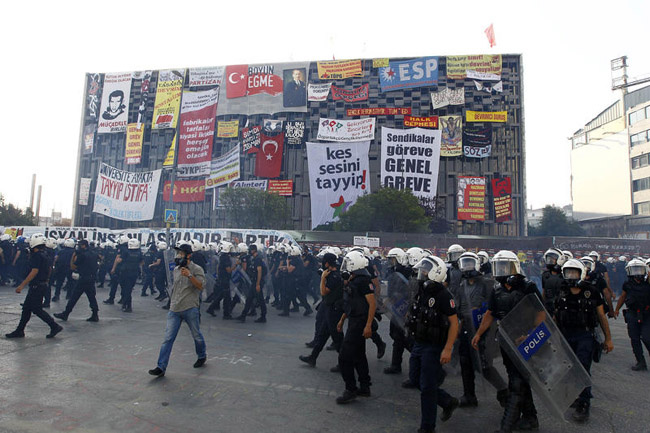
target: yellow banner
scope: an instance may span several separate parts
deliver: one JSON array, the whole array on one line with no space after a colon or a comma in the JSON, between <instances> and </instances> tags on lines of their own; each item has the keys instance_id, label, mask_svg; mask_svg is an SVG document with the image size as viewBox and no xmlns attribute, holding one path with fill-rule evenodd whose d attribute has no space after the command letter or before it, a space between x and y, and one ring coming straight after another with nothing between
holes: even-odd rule
<instances>
[{"instance_id":1,"label":"yellow banner","mask_svg":"<svg viewBox=\"0 0 650 433\"><path fill-rule=\"evenodd\" d=\"M169 167L173 166L174 160L174 156L176 141L176 137L175 135L169 150L168 151L165 159L163 165L163 167Z\"/></svg>"},{"instance_id":2,"label":"yellow banner","mask_svg":"<svg viewBox=\"0 0 650 433\"><path fill-rule=\"evenodd\" d=\"M503 123L507 122L507 111L492 112L488 112L466 111L466 122L484 122Z\"/></svg>"},{"instance_id":3,"label":"yellow banner","mask_svg":"<svg viewBox=\"0 0 650 433\"><path fill-rule=\"evenodd\" d=\"M363 77L363 69L361 60L345 60L341 61L333 61L317 62L319 79L330 80L343 79L353 77Z\"/></svg>"},{"instance_id":4,"label":"yellow banner","mask_svg":"<svg viewBox=\"0 0 650 433\"><path fill-rule=\"evenodd\" d=\"M176 128L181 99L181 92L184 81L184 71L170 70L161 70L159 74L153 114L152 129Z\"/></svg>"},{"instance_id":5,"label":"yellow banner","mask_svg":"<svg viewBox=\"0 0 650 433\"><path fill-rule=\"evenodd\" d=\"M144 130L144 124L132 123L127 125L127 127L125 157L127 165L132 164L139 164L141 161Z\"/></svg>"},{"instance_id":6,"label":"yellow banner","mask_svg":"<svg viewBox=\"0 0 650 433\"><path fill-rule=\"evenodd\" d=\"M237 138L238 134L239 120L235 120L233 121L218 121L217 137L222 138Z\"/></svg>"},{"instance_id":7,"label":"yellow banner","mask_svg":"<svg viewBox=\"0 0 650 433\"><path fill-rule=\"evenodd\" d=\"M464 56L446 56L447 79L465 79L467 76L467 70L474 71L480 74L491 74L496 76L500 76L502 72L502 59L501 55L468 55Z\"/></svg>"},{"instance_id":8,"label":"yellow banner","mask_svg":"<svg viewBox=\"0 0 650 433\"><path fill-rule=\"evenodd\" d=\"M389 59L387 58L376 58L378 59L373 59L373 68L388 67L389 65Z\"/></svg>"}]
</instances>

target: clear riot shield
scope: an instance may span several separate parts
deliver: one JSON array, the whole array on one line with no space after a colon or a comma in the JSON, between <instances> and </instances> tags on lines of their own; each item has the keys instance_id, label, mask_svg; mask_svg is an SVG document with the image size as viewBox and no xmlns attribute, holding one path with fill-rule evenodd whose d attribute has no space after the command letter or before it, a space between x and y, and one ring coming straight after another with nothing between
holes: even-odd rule
<instances>
[{"instance_id":1,"label":"clear riot shield","mask_svg":"<svg viewBox=\"0 0 650 433\"><path fill-rule=\"evenodd\" d=\"M411 292L408 279L398 272L392 272L388 278L387 283L387 288L385 293L381 298L382 313L385 313L393 323L402 329L405 329L405 320L411 298Z\"/></svg>"},{"instance_id":2,"label":"clear riot shield","mask_svg":"<svg viewBox=\"0 0 650 433\"><path fill-rule=\"evenodd\" d=\"M246 299L246 293L249 293L249 288L253 285L250 279L246 273L239 264L235 269L231 275L231 282L230 287L233 294L239 296L242 302L245 303Z\"/></svg>"},{"instance_id":3,"label":"clear riot shield","mask_svg":"<svg viewBox=\"0 0 650 433\"><path fill-rule=\"evenodd\" d=\"M173 285L173 270L175 266L174 257L175 259L175 250L171 249L164 250L164 261L165 267L168 286L168 292L171 296L171 292Z\"/></svg>"},{"instance_id":4,"label":"clear riot shield","mask_svg":"<svg viewBox=\"0 0 650 433\"><path fill-rule=\"evenodd\" d=\"M565 419L565 413L584 388L591 385L591 379L553 321L546 312L542 303L537 296L530 294L520 301L513 309L499 324L499 343L519 370L529 381L531 386L550 411L561 419Z\"/></svg>"}]
</instances>

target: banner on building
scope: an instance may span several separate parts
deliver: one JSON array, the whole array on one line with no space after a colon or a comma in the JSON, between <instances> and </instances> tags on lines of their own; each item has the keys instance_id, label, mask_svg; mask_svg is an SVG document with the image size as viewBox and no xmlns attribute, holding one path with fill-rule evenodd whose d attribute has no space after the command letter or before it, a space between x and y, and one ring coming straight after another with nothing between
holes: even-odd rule
<instances>
[{"instance_id":1,"label":"banner on building","mask_svg":"<svg viewBox=\"0 0 650 433\"><path fill-rule=\"evenodd\" d=\"M132 78L132 72L126 72L122 73L106 73L104 80L104 85L102 93L102 100L97 132L100 133L108 133L125 132L127 128L129 103Z\"/></svg>"},{"instance_id":2,"label":"banner on building","mask_svg":"<svg viewBox=\"0 0 650 433\"><path fill-rule=\"evenodd\" d=\"M439 91L430 93L432 104L433 109L437 109L445 107L451 105L464 105L465 101L464 91L464 87L456 89L445 87Z\"/></svg>"},{"instance_id":3,"label":"banner on building","mask_svg":"<svg viewBox=\"0 0 650 433\"><path fill-rule=\"evenodd\" d=\"M385 92L408 88L426 87L437 86L438 82L438 57L424 57L410 60L390 62L388 67L379 68L379 75L381 91Z\"/></svg>"},{"instance_id":4,"label":"banner on building","mask_svg":"<svg viewBox=\"0 0 650 433\"><path fill-rule=\"evenodd\" d=\"M101 91L102 83L101 75L98 73L87 74L87 89L86 93L87 103L87 114L90 118L94 120L98 118L99 107L100 103L99 96Z\"/></svg>"},{"instance_id":5,"label":"banner on building","mask_svg":"<svg viewBox=\"0 0 650 433\"><path fill-rule=\"evenodd\" d=\"M457 220L464 220L485 221L485 203L486 181L485 177L474 177L458 176L457 206Z\"/></svg>"},{"instance_id":6,"label":"banner on building","mask_svg":"<svg viewBox=\"0 0 650 433\"><path fill-rule=\"evenodd\" d=\"M363 68L361 60L343 60L341 61L327 61L317 62L318 74L319 79L328 80L337 80L356 77L363 77Z\"/></svg>"},{"instance_id":7,"label":"banner on building","mask_svg":"<svg viewBox=\"0 0 650 433\"><path fill-rule=\"evenodd\" d=\"M147 104L149 99L150 87L151 80L152 76L152 70L147 70L145 71L134 71L132 75L132 80L139 81L140 103L138 106L137 116L133 119L130 119L130 123L137 123L139 128L144 120L146 113ZM138 83L133 83L136 85Z\"/></svg>"},{"instance_id":8,"label":"banner on building","mask_svg":"<svg viewBox=\"0 0 650 433\"><path fill-rule=\"evenodd\" d=\"M144 125L136 123L131 123L127 125L125 156L125 161L127 165L138 164L141 162L143 138L144 136Z\"/></svg>"},{"instance_id":9,"label":"banner on building","mask_svg":"<svg viewBox=\"0 0 650 433\"><path fill-rule=\"evenodd\" d=\"M415 127L426 128L430 128L437 129L439 120L438 116L423 117L409 116L405 116L403 122L404 126L410 128Z\"/></svg>"},{"instance_id":10,"label":"banner on building","mask_svg":"<svg viewBox=\"0 0 650 433\"><path fill-rule=\"evenodd\" d=\"M163 167L172 167L174 163L175 152L176 144L176 136L174 136L170 147L167 152L165 159L163 163Z\"/></svg>"},{"instance_id":11,"label":"banner on building","mask_svg":"<svg viewBox=\"0 0 650 433\"><path fill-rule=\"evenodd\" d=\"M328 97L332 83L323 83L311 84L313 83L308 84L308 101L313 102L327 101Z\"/></svg>"},{"instance_id":12,"label":"banner on building","mask_svg":"<svg viewBox=\"0 0 650 433\"><path fill-rule=\"evenodd\" d=\"M189 88L208 86L221 86L225 68L222 66L217 67L189 68Z\"/></svg>"},{"instance_id":13,"label":"banner on building","mask_svg":"<svg viewBox=\"0 0 650 433\"><path fill-rule=\"evenodd\" d=\"M237 138L239 135L239 120L233 120L231 121L218 121L217 130L217 138Z\"/></svg>"},{"instance_id":14,"label":"banner on building","mask_svg":"<svg viewBox=\"0 0 650 433\"><path fill-rule=\"evenodd\" d=\"M268 187L268 193L275 193L281 196L293 196L293 180L269 180Z\"/></svg>"},{"instance_id":15,"label":"banner on building","mask_svg":"<svg viewBox=\"0 0 650 433\"><path fill-rule=\"evenodd\" d=\"M373 68L388 67L389 65L389 59L387 58L375 58L377 59L373 59Z\"/></svg>"},{"instance_id":16,"label":"banner on building","mask_svg":"<svg viewBox=\"0 0 650 433\"><path fill-rule=\"evenodd\" d=\"M218 115L236 115L272 114L280 112L307 112L307 87L309 62L296 62L292 63L282 63L247 65L230 65L225 67L224 80L226 84L220 86L219 94Z\"/></svg>"},{"instance_id":17,"label":"banner on building","mask_svg":"<svg viewBox=\"0 0 650 433\"><path fill-rule=\"evenodd\" d=\"M475 87L479 91L484 91L488 93L503 93L503 82L499 81L495 83L489 83L481 82L474 80Z\"/></svg>"},{"instance_id":18,"label":"banner on building","mask_svg":"<svg viewBox=\"0 0 650 433\"><path fill-rule=\"evenodd\" d=\"M94 200L93 212L101 214L117 219L127 221L145 221L153 219L159 184L162 169L144 172L130 172L117 169L101 162L98 174Z\"/></svg>"},{"instance_id":19,"label":"banner on building","mask_svg":"<svg viewBox=\"0 0 650 433\"><path fill-rule=\"evenodd\" d=\"M351 103L359 102L368 100L369 94L369 84L365 84L353 90L347 90L334 86L331 87L332 93L332 97L333 101L342 100L346 102Z\"/></svg>"},{"instance_id":20,"label":"banner on building","mask_svg":"<svg viewBox=\"0 0 650 433\"><path fill-rule=\"evenodd\" d=\"M343 120L320 118L317 139L325 141L346 142L351 142L373 140L375 135L375 118L369 118L354 120Z\"/></svg>"},{"instance_id":21,"label":"banner on building","mask_svg":"<svg viewBox=\"0 0 650 433\"><path fill-rule=\"evenodd\" d=\"M79 205L88 206L90 188L91 184L91 178L80 178L79 195Z\"/></svg>"},{"instance_id":22,"label":"banner on building","mask_svg":"<svg viewBox=\"0 0 650 433\"><path fill-rule=\"evenodd\" d=\"M512 220L512 198L511 177L505 177L503 178L498 178L492 179L492 188L494 204L495 218L495 222L502 222Z\"/></svg>"},{"instance_id":23,"label":"banner on building","mask_svg":"<svg viewBox=\"0 0 650 433\"><path fill-rule=\"evenodd\" d=\"M170 128L176 128L181 98L181 92L184 81L184 70L161 70L158 74L158 78L156 94L154 105L152 125L152 130Z\"/></svg>"},{"instance_id":24,"label":"banner on building","mask_svg":"<svg viewBox=\"0 0 650 433\"><path fill-rule=\"evenodd\" d=\"M489 124L484 126L466 125L463 131L463 153L465 157L476 158L484 158L491 155L492 139L492 126Z\"/></svg>"},{"instance_id":25,"label":"banner on building","mask_svg":"<svg viewBox=\"0 0 650 433\"><path fill-rule=\"evenodd\" d=\"M310 184L311 214L311 229L323 224L337 220L344 213L357 201L358 197L370 192L369 171L369 161L368 154L370 141L350 143L315 143L307 142L307 150Z\"/></svg>"},{"instance_id":26,"label":"banner on building","mask_svg":"<svg viewBox=\"0 0 650 433\"><path fill-rule=\"evenodd\" d=\"M382 127L381 164L381 186L402 190L410 189L414 195L426 204L434 202L436 197L440 155L441 131L421 128L405 129L397 129Z\"/></svg>"},{"instance_id":27,"label":"banner on building","mask_svg":"<svg viewBox=\"0 0 650 433\"><path fill-rule=\"evenodd\" d=\"M258 177L272 178L279 177L281 171L283 151L284 137L283 132L274 136L268 136L262 132L260 148L256 153L256 158L254 175Z\"/></svg>"},{"instance_id":28,"label":"banner on building","mask_svg":"<svg viewBox=\"0 0 650 433\"><path fill-rule=\"evenodd\" d=\"M214 128L218 95L218 88L209 90L193 92L189 91L184 92L181 113L179 148L177 167L177 173L179 177L193 177L206 176L210 174Z\"/></svg>"},{"instance_id":29,"label":"banner on building","mask_svg":"<svg viewBox=\"0 0 650 433\"><path fill-rule=\"evenodd\" d=\"M447 79L463 79L468 78L468 71L479 73L491 74L496 76L500 76L502 72L502 55L467 55L463 56L446 56Z\"/></svg>"},{"instance_id":30,"label":"banner on building","mask_svg":"<svg viewBox=\"0 0 650 433\"><path fill-rule=\"evenodd\" d=\"M446 157L460 156L463 152L462 147L462 116L439 116L440 125L440 129L442 133L441 152L441 156Z\"/></svg>"},{"instance_id":31,"label":"banner on building","mask_svg":"<svg viewBox=\"0 0 650 433\"><path fill-rule=\"evenodd\" d=\"M503 123L507 122L507 111L491 112L483 112L471 111L467 110L466 113L466 122L482 122Z\"/></svg>"},{"instance_id":32,"label":"banner on building","mask_svg":"<svg viewBox=\"0 0 650 433\"><path fill-rule=\"evenodd\" d=\"M248 153L254 153L258 151L260 146L261 141L261 135L260 137L262 126L251 126L253 127L242 128L242 151Z\"/></svg>"},{"instance_id":33,"label":"banner on building","mask_svg":"<svg viewBox=\"0 0 650 433\"><path fill-rule=\"evenodd\" d=\"M263 125L262 132L268 135L275 135L281 133L283 129L283 121L275 119L263 119Z\"/></svg>"},{"instance_id":34,"label":"banner on building","mask_svg":"<svg viewBox=\"0 0 650 433\"><path fill-rule=\"evenodd\" d=\"M290 148L301 148L304 146L306 138L305 133L305 121L287 121L284 125L285 141L285 145Z\"/></svg>"},{"instance_id":35,"label":"banner on building","mask_svg":"<svg viewBox=\"0 0 650 433\"><path fill-rule=\"evenodd\" d=\"M83 145L83 155L93 154L96 125L94 124L84 126Z\"/></svg>"},{"instance_id":36,"label":"banner on building","mask_svg":"<svg viewBox=\"0 0 650 433\"><path fill-rule=\"evenodd\" d=\"M249 180L245 181L239 180L231 182L227 187L222 186L213 190L213 209L217 209L223 206L219 199L221 193L227 188L251 188L263 191L267 191L267 186L269 181L266 179L261 180Z\"/></svg>"},{"instance_id":37,"label":"banner on building","mask_svg":"<svg viewBox=\"0 0 650 433\"><path fill-rule=\"evenodd\" d=\"M238 145L229 150L224 156L213 159L211 163L211 169L209 177L205 181L205 185L206 189L209 189L221 186L229 183L240 178L240 146Z\"/></svg>"},{"instance_id":38,"label":"banner on building","mask_svg":"<svg viewBox=\"0 0 650 433\"><path fill-rule=\"evenodd\" d=\"M372 108L363 108L347 109L345 114L349 117L368 115L371 116L404 115L411 115L411 108L407 107L403 108L374 107Z\"/></svg>"},{"instance_id":39,"label":"banner on building","mask_svg":"<svg viewBox=\"0 0 650 433\"><path fill-rule=\"evenodd\" d=\"M205 197L205 180L200 179L198 180L176 180L174 186L173 201L176 203L199 202L204 201ZM169 201L169 195L171 187L171 182L167 181L164 183L163 196L163 201Z\"/></svg>"}]
</instances>

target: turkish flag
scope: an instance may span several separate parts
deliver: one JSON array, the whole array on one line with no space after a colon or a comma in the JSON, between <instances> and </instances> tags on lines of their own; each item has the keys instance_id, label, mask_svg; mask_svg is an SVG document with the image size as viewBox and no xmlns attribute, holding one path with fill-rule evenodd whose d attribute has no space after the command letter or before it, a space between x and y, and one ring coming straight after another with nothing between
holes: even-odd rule
<instances>
[{"instance_id":1,"label":"turkish flag","mask_svg":"<svg viewBox=\"0 0 650 433\"><path fill-rule=\"evenodd\" d=\"M258 177L275 178L280 176L282 161L283 151L284 133L283 133L270 137L261 133L261 144L259 149L256 154L256 161L254 174Z\"/></svg>"},{"instance_id":2,"label":"turkish flag","mask_svg":"<svg viewBox=\"0 0 650 433\"><path fill-rule=\"evenodd\" d=\"M489 42L490 43L490 47L494 47L496 45L494 27L493 29L493 24L489 24L491 25L484 31Z\"/></svg>"},{"instance_id":3,"label":"turkish flag","mask_svg":"<svg viewBox=\"0 0 650 433\"><path fill-rule=\"evenodd\" d=\"M227 83L226 84L226 94L227 98L234 98L245 97L247 93L248 69L248 65L232 65L226 67L225 71Z\"/></svg>"}]
</instances>

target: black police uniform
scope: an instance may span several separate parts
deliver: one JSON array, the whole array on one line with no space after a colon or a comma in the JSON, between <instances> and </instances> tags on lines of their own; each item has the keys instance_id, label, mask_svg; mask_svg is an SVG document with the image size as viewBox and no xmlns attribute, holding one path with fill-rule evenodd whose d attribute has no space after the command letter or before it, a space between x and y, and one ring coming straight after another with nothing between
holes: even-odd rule
<instances>
[{"instance_id":1,"label":"black police uniform","mask_svg":"<svg viewBox=\"0 0 650 433\"><path fill-rule=\"evenodd\" d=\"M11 268L11 264L13 259L14 248L10 240L4 240L0 242L0 248L2 251L2 260L0 260L0 284L4 285L8 284L12 276Z\"/></svg>"},{"instance_id":2,"label":"black police uniform","mask_svg":"<svg viewBox=\"0 0 650 433\"><path fill-rule=\"evenodd\" d=\"M509 393L501 424L502 430L507 431L514 428L521 415L523 423L537 424L537 414L532 395L530 385L526 379L521 373L505 351L501 349L502 359L508 375L508 382ZM526 295L535 294L543 302L535 284L519 274L507 278L507 284L513 288L508 289L504 286L505 280L501 277L498 285L491 294L488 301L488 309L496 320L502 320Z\"/></svg>"},{"instance_id":3,"label":"black police uniform","mask_svg":"<svg viewBox=\"0 0 650 433\"><path fill-rule=\"evenodd\" d=\"M389 324L389 337L393 340L392 351L391 365L383 370L385 374L396 374L401 372L402 363L404 350L411 350L412 344L412 339L408 337L405 329L392 317ZM412 275L412 270L409 266L404 266L398 263L392 270L392 272L399 273L405 282L406 285L410 287L409 279ZM389 298L393 298L392 290L394 289L390 284L387 288L388 292L387 295Z\"/></svg>"},{"instance_id":4,"label":"black police uniform","mask_svg":"<svg viewBox=\"0 0 650 433\"><path fill-rule=\"evenodd\" d=\"M406 325L410 335L414 340L409 363L409 381L419 387L421 394L421 430L427 432L434 431L436 424L437 406L448 408L453 405L454 398L440 387L441 377L444 375L440 361L441 354L447 341L451 317L457 314L453 296L442 284L432 281L423 283L410 306L407 315Z\"/></svg>"},{"instance_id":5,"label":"black police uniform","mask_svg":"<svg viewBox=\"0 0 650 433\"><path fill-rule=\"evenodd\" d=\"M311 358L315 360L319 355L329 338L331 337L336 351L340 352L341 346L343 339L343 334L337 330L337 325L341 318L343 311L343 287L344 285L340 270L335 269L328 274L325 280L325 287L329 288L329 293L324 296L319 307L318 315L324 317L319 323L314 340Z\"/></svg>"},{"instance_id":6,"label":"black police uniform","mask_svg":"<svg viewBox=\"0 0 650 433\"><path fill-rule=\"evenodd\" d=\"M48 337L59 332L62 328L54 320L42 307L43 303L44 293L47 286L50 275L51 267L51 263L45 251L41 249L37 251L33 251L30 255L28 263L29 269L38 269L37 275L29 284L29 288L23 304L21 317L15 332L6 336L20 337L24 336L24 330L33 313L47 324L50 328L51 332Z\"/></svg>"},{"instance_id":7,"label":"black police uniform","mask_svg":"<svg viewBox=\"0 0 650 433\"><path fill-rule=\"evenodd\" d=\"M217 277L215 285L215 295L210 305L207 310L208 314L215 315L215 310L219 309L219 305L222 299L223 301L223 319L231 319L231 301L230 290L231 272L228 272L228 268L232 269L233 265L230 256L226 253L221 253L219 256L219 262L217 268Z\"/></svg>"},{"instance_id":8,"label":"black police uniform","mask_svg":"<svg viewBox=\"0 0 650 433\"><path fill-rule=\"evenodd\" d=\"M14 271L16 278L16 286L26 278L30 271L29 264L29 248L26 242L24 240L17 243L16 246L16 255L15 259Z\"/></svg>"},{"instance_id":9,"label":"black police uniform","mask_svg":"<svg viewBox=\"0 0 650 433\"><path fill-rule=\"evenodd\" d=\"M143 258L143 278L142 285L141 296L147 296L147 289L150 289L152 296L154 293L154 270L149 266L156 261L157 252L156 247L152 245L144 255Z\"/></svg>"},{"instance_id":10,"label":"black police uniform","mask_svg":"<svg viewBox=\"0 0 650 433\"><path fill-rule=\"evenodd\" d=\"M594 338L594 330L598 325L598 306L604 305L604 300L600 293L590 283L583 281L576 286L581 290L578 294L573 294L568 283L564 284L556 299L555 308L555 318L559 328L586 371L590 372L596 342ZM578 401L584 407L589 408L592 396L591 387L587 387L580 394Z\"/></svg>"},{"instance_id":11,"label":"black police uniform","mask_svg":"<svg viewBox=\"0 0 650 433\"><path fill-rule=\"evenodd\" d=\"M647 367L642 344L646 347L646 349L650 354L650 283L645 280L636 281L634 277L629 277L627 281L623 284L622 289L626 296L625 303L627 309L623 311L625 322L627 323L628 335L630 339L633 352L639 366Z\"/></svg>"},{"instance_id":12,"label":"black police uniform","mask_svg":"<svg viewBox=\"0 0 650 433\"><path fill-rule=\"evenodd\" d=\"M159 295L155 300L161 300L165 299L168 295L167 290L167 271L164 254L164 251L157 251L154 262L160 261L157 265L153 266L154 282Z\"/></svg>"},{"instance_id":13,"label":"black police uniform","mask_svg":"<svg viewBox=\"0 0 650 433\"><path fill-rule=\"evenodd\" d=\"M347 391L353 393L357 392L357 381L355 377L355 369L358 376L361 393L369 393L371 382L366 354L366 343L363 334L368 318L369 306L365 295L374 295L371 285L370 277L363 275L354 275L344 289L343 300L343 308L348 320L348 324L344 336L338 358L342 377Z\"/></svg>"},{"instance_id":14,"label":"black police uniform","mask_svg":"<svg viewBox=\"0 0 650 433\"><path fill-rule=\"evenodd\" d=\"M56 264L54 271L54 277L55 293L52 300L56 302L59 298L65 280L65 289L67 293L71 292L70 286L72 285L70 265L74 249L69 247L63 247L57 255Z\"/></svg>"},{"instance_id":15,"label":"black police uniform","mask_svg":"<svg viewBox=\"0 0 650 433\"><path fill-rule=\"evenodd\" d=\"M122 310L126 312L131 312L132 308L132 292L140 272L140 265L142 261L142 254L139 248L137 249L127 249L120 254L122 261L122 267L120 276L120 280L122 303Z\"/></svg>"},{"instance_id":16,"label":"black police uniform","mask_svg":"<svg viewBox=\"0 0 650 433\"><path fill-rule=\"evenodd\" d=\"M251 286L247 294L247 298L242 312L238 319L243 322L250 311L251 312L255 307L255 301L260 306L261 315L258 321L265 321L267 310L264 298L264 288L265 278L268 271L266 265L259 254L255 255L247 255L246 262L247 260L246 272L251 281ZM260 290L258 293L256 289L258 274L258 267L260 267L262 272L260 280Z\"/></svg>"},{"instance_id":17,"label":"black police uniform","mask_svg":"<svg viewBox=\"0 0 650 433\"><path fill-rule=\"evenodd\" d=\"M53 277L54 272L50 268L50 275L47 286L45 290L43 305L43 308L49 308L51 301L51 285L54 278ZM45 247L45 252L48 258L50 264L53 264L56 253L54 248Z\"/></svg>"},{"instance_id":18,"label":"black police uniform","mask_svg":"<svg viewBox=\"0 0 650 433\"><path fill-rule=\"evenodd\" d=\"M554 314L555 302L556 298L562 289L564 281L561 273L561 269L558 265L553 265L554 269L557 273L554 274L549 268L541 274L542 287L544 292L544 304L547 311L552 315Z\"/></svg>"},{"instance_id":19,"label":"black police uniform","mask_svg":"<svg viewBox=\"0 0 650 433\"><path fill-rule=\"evenodd\" d=\"M123 265L123 263L117 263L115 266L115 271L111 274L110 285L109 298L102 303L106 304L113 304L114 300L117 290L118 284L121 284ZM112 270L115 261L118 255L122 258L128 255L128 250L127 245L125 242L124 244L118 245L116 253L115 258L110 264L110 269ZM120 299L120 303L122 303L123 299Z\"/></svg>"},{"instance_id":20,"label":"black police uniform","mask_svg":"<svg viewBox=\"0 0 650 433\"><path fill-rule=\"evenodd\" d=\"M80 298L84 293L87 296L92 314L91 318L95 321L97 318L99 308L96 299L95 281L98 268L98 257L96 253L89 249L79 249L75 254L74 262L79 278L65 309L60 315L54 316L66 320Z\"/></svg>"}]
</instances>

